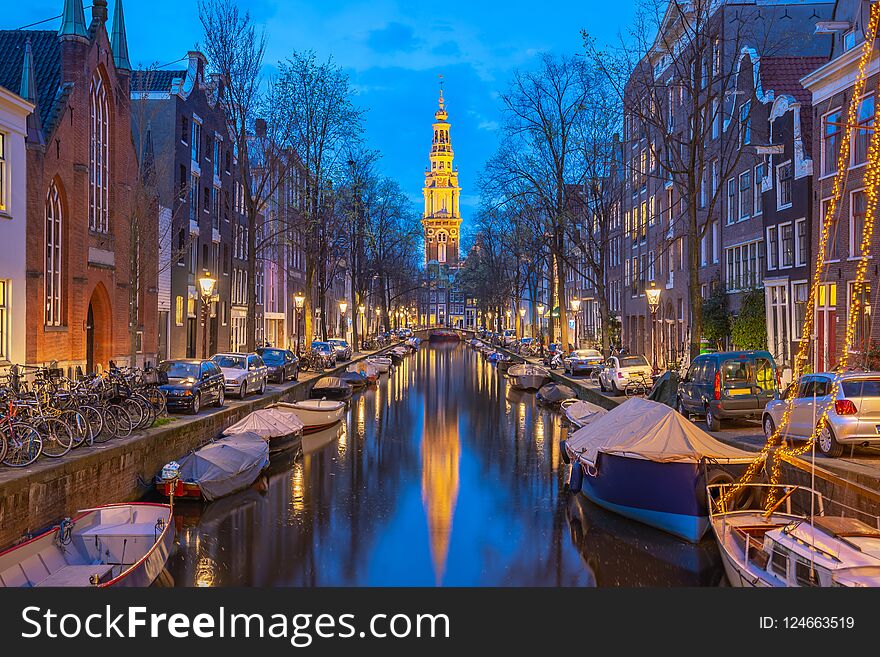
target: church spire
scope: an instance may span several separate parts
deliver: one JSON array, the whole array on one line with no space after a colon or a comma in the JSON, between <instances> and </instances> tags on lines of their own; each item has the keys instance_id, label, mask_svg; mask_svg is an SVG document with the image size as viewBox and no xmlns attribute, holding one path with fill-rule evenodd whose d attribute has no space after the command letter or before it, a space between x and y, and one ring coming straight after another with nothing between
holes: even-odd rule
<instances>
[{"instance_id":1,"label":"church spire","mask_svg":"<svg viewBox=\"0 0 880 657\"><path fill-rule=\"evenodd\" d=\"M111 48L113 52L115 66L118 71L131 71L129 59L127 41L123 11L122 0L115 0L111 38Z\"/></svg>"},{"instance_id":2,"label":"church spire","mask_svg":"<svg viewBox=\"0 0 880 657\"><path fill-rule=\"evenodd\" d=\"M22 67L22 74L19 95L26 100L34 105L34 111L27 117L27 141L33 143L40 143L41 137L41 124L39 116L39 109L37 106L36 79L32 46L29 36L25 43L25 49Z\"/></svg>"},{"instance_id":3,"label":"church spire","mask_svg":"<svg viewBox=\"0 0 880 657\"><path fill-rule=\"evenodd\" d=\"M61 26L58 33L59 37L65 38L67 37L88 39L86 27L82 0L65 0L63 9Z\"/></svg>"}]
</instances>

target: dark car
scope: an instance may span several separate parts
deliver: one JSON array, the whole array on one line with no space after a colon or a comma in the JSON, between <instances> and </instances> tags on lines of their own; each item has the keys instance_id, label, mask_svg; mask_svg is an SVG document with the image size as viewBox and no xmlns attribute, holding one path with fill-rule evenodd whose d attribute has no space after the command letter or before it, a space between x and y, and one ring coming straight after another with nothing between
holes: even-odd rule
<instances>
[{"instance_id":1,"label":"dark car","mask_svg":"<svg viewBox=\"0 0 880 657\"><path fill-rule=\"evenodd\" d=\"M345 339L337 338L330 338L328 341L331 346L336 350L337 357L337 361L347 361L351 359L352 355L352 349Z\"/></svg>"},{"instance_id":2,"label":"dark car","mask_svg":"<svg viewBox=\"0 0 880 657\"><path fill-rule=\"evenodd\" d=\"M284 349L264 347L255 350L261 357L268 369L268 380L274 382L283 383L288 380L298 380L298 359L292 351Z\"/></svg>"},{"instance_id":3,"label":"dark car","mask_svg":"<svg viewBox=\"0 0 880 657\"><path fill-rule=\"evenodd\" d=\"M167 377L168 383L161 386L166 396L168 410L173 411L183 411L196 415L203 406L209 404L219 407L223 406L225 398L224 377L218 366L210 360L184 359L163 361L157 369Z\"/></svg>"},{"instance_id":4,"label":"dark car","mask_svg":"<svg viewBox=\"0 0 880 657\"><path fill-rule=\"evenodd\" d=\"M713 431L720 429L721 420L737 418L760 420L766 404L778 393L778 376L776 364L771 354L766 351L740 351L703 354L693 359L687 373L678 386L678 410L683 414L705 415L708 428Z\"/></svg>"},{"instance_id":5,"label":"dark car","mask_svg":"<svg viewBox=\"0 0 880 657\"><path fill-rule=\"evenodd\" d=\"M335 368L337 364L337 351L332 345L327 342L314 341L311 346L311 354L318 362L318 364L322 369Z\"/></svg>"}]
</instances>

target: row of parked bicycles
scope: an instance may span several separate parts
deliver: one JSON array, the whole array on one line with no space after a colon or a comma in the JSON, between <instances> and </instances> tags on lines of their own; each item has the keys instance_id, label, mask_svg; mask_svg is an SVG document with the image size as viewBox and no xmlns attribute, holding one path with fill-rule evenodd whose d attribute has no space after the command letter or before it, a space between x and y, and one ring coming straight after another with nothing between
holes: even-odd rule
<instances>
[{"instance_id":1,"label":"row of parked bicycles","mask_svg":"<svg viewBox=\"0 0 880 657\"><path fill-rule=\"evenodd\" d=\"M135 430L150 427L157 417L165 413L166 401L164 392L160 388L161 373L154 368L118 368L114 366L102 374L83 375L78 369L75 378L68 378L60 368L13 365L7 374L0 377L0 463L10 467L26 467L41 457L60 458L78 447L103 443L115 438L126 438Z\"/></svg>"}]
</instances>

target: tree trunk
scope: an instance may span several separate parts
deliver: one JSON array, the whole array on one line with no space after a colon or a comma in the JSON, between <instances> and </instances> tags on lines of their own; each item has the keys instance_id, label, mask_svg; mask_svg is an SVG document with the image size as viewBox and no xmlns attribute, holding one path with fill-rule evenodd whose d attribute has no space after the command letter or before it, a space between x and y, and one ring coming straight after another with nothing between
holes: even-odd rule
<instances>
[{"instance_id":1,"label":"tree trunk","mask_svg":"<svg viewBox=\"0 0 880 657\"><path fill-rule=\"evenodd\" d=\"M562 257L558 254L555 258L556 298L556 302L559 308L560 340L563 349L567 350L569 343L568 336L568 323L566 320L566 300L565 287L564 264Z\"/></svg>"},{"instance_id":2,"label":"tree trunk","mask_svg":"<svg viewBox=\"0 0 880 657\"><path fill-rule=\"evenodd\" d=\"M248 274L247 305L247 310L249 321L246 321L246 352L253 352L256 347L257 304L256 293L256 243L257 221L257 209L254 201L248 209L248 226L247 247L248 251L247 270Z\"/></svg>"}]
</instances>

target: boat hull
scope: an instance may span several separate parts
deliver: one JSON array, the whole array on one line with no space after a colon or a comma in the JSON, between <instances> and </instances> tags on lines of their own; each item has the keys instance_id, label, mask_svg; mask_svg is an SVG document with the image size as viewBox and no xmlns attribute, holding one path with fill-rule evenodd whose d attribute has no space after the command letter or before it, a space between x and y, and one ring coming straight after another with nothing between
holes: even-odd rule
<instances>
[{"instance_id":1,"label":"boat hull","mask_svg":"<svg viewBox=\"0 0 880 657\"><path fill-rule=\"evenodd\" d=\"M300 405L302 404L295 402L293 403L282 403L277 406L280 410L294 413L304 425L303 434L310 434L325 430L341 421L345 411L345 405L336 403L318 404L313 407Z\"/></svg>"},{"instance_id":2,"label":"boat hull","mask_svg":"<svg viewBox=\"0 0 880 657\"><path fill-rule=\"evenodd\" d=\"M537 390L545 384L548 379L541 375L520 375L511 377L513 386L522 390Z\"/></svg>"},{"instance_id":3,"label":"boat hull","mask_svg":"<svg viewBox=\"0 0 880 657\"><path fill-rule=\"evenodd\" d=\"M622 456L600 453L597 461L595 477L587 473L583 479L583 493L590 500L606 509L664 531L691 542L699 542L710 525L704 504L698 496L698 488L702 480L699 464L674 462L663 463Z\"/></svg>"}]
</instances>

